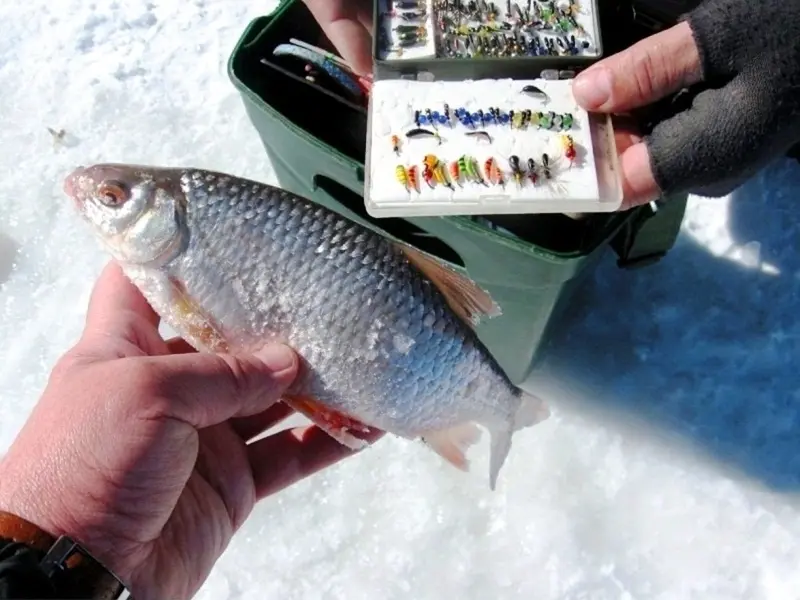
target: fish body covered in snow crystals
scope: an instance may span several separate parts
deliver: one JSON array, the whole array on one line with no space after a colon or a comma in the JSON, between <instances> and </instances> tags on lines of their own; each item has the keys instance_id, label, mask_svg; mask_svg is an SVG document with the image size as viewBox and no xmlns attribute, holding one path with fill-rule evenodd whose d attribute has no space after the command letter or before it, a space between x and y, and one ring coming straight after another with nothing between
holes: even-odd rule
<instances>
[{"instance_id":1,"label":"fish body covered in snow crystals","mask_svg":"<svg viewBox=\"0 0 800 600\"><path fill-rule=\"evenodd\" d=\"M284 401L346 446L359 449L364 443L354 433L371 427L410 439L419 438L454 465L466 470L465 448L478 439L478 424L491 434L490 487L494 490L498 474L509 452L513 432L547 418L548 410L540 400L514 387L471 329L478 318L500 313L490 297L474 283L437 260L402 243L392 241L317 204L274 187L215 172L107 164L77 169L66 178L64 186L79 212L163 319L199 351L250 352L273 340L291 345L303 359L303 369Z\"/></svg>"}]
</instances>

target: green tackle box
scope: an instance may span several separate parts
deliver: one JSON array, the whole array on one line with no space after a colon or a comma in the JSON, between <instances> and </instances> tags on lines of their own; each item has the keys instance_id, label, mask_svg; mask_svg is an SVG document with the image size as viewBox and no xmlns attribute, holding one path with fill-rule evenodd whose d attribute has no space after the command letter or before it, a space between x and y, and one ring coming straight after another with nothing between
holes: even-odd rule
<instances>
[{"instance_id":1,"label":"green tackle box","mask_svg":"<svg viewBox=\"0 0 800 600\"><path fill-rule=\"evenodd\" d=\"M341 99L336 95L309 85L301 70L292 70L287 62L264 65L260 59L270 60L273 48L294 38L319 46L331 46L301 0L284 0L272 14L254 19L246 28L230 56L227 73L243 99L248 116L261 137L281 187L326 206L386 236L401 240L444 260L486 289L502 308L502 316L481 321L477 333L515 384L528 389L543 348L583 277L590 273L607 247L615 250L621 269L649 265L663 257L675 242L685 210L687 196L672 197L621 213L582 215L577 218L559 214L489 217L490 223L480 217L373 218L366 213L363 196L367 122L366 108ZM630 6L613 1L599 10L606 56L650 33L632 23Z\"/></svg>"}]
</instances>

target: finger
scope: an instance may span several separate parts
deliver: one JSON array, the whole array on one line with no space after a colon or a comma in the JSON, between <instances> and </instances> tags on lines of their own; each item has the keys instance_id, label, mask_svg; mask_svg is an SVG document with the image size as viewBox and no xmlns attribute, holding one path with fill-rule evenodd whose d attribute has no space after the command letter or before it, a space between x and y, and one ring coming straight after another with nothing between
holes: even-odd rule
<instances>
[{"instance_id":1,"label":"finger","mask_svg":"<svg viewBox=\"0 0 800 600\"><path fill-rule=\"evenodd\" d=\"M601 112L623 112L652 103L672 93L702 80L702 68L697 46L688 23L684 22L649 37L622 51L599 62L578 75L573 82L573 93L576 100L586 110Z\"/></svg>"},{"instance_id":2,"label":"finger","mask_svg":"<svg viewBox=\"0 0 800 600\"><path fill-rule=\"evenodd\" d=\"M724 87L702 91L696 95L691 108L657 124L646 139L655 178L660 188L666 193L688 192L706 196L722 196L729 193L754 174L775 156L784 153L794 142L796 133L789 126L786 111L791 110L771 81L754 73L744 71ZM778 107L778 110L760 110L763 106Z\"/></svg>"},{"instance_id":3,"label":"finger","mask_svg":"<svg viewBox=\"0 0 800 600\"><path fill-rule=\"evenodd\" d=\"M240 438L246 442L290 416L295 411L285 403L278 402L262 412L251 416L231 419L230 425ZM184 354L194 353L198 351L182 338L176 337L166 341L171 354Z\"/></svg>"},{"instance_id":4,"label":"finger","mask_svg":"<svg viewBox=\"0 0 800 600\"><path fill-rule=\"evenodd\" d=\"M370 36L371 38L374 34L374 29L372 3L368 0L360 0L356 2L357 8L357 16L358 20L364 27ZM370 44L370 48L368 52L371 54L371 42Z\"/></svg>"},{"instance_id":5,"label":"finger","mask_svg":"<svg viewBox=\"0 0 800 600\"><path fill-rule=\"evenodd\" d=\"M360 3L346 1L316 0L304 0L305 4L330 40L355 72L361 75L368 73L371 69L370 51L372 44L371 34L359 20Z\"/></svg>"},{"instance_id":6,"label":"finger","mask_svg":"<svg viewBox=\"0 0 800 600\"><path fill-rule=\"evenodd\" d=\"M266 410L279 399L296 377L299 366L298 356L287 346L277 344L267 346L255 354L239 356L209 353L191 353L142 358L141 371L136 374L149 399L147 404L140 409L145 418L161 419L170 418L181 420L199 429L218 424L236 417L250 416Z\"/></svg>"},{"instance_id":7,"label":"finger","mask_svg":"<svg viewBox=\"0 0 800 600\"><path fill-rule=\"evenodd\" d=\"M294 414L294 410L289 406L282 402L278 402L266 410L253 416L231 419L230 424L239 437L246 442L259 435Z\"/></svg>"},{"instance_id":8,"label":"finger","mask_svg":"<svg viewBox=\"0 0 800 600\"><path fill-rule=\"evenodd\" d=\"M169 350L170 354L182 354L195 353L198 351L186 341L178 336L174 338L170 338L166 343Z\"/></svg>"},{"instance_id":9,"label":"finger","mask_svg":"<svg viewBox=\"0 0 800 600\"><path fill-rule=\"evenodd\" d=\"M619 158L623 199L619 210L627 210L636 206L656 200L661 194L654 177L647 148L638 132L635 120L622 117L614 117L614 135L616 148Z\"/></svg>"},{"instance_id":10,"label":"finger","mask_svg":"<svg viewBox=\"0 0 800 600\"><path fill-rule=\"evenodd\" d=\"M113 261L105 266L95 285L91 295L86 320L86 328L106 330L122 322L121 316L129 317L132 313L144 319L156 329L161 320L135 285L127 278L118 264Z\"/></svg>"},{"instance_id":11,"label":"finger","mask_svg":"<svg viewBox=\"0 0 800 600\"><path fill-rule=\"evenodd\" d=\"M614 116L612 119L614 137L617 153L621 154L631 146L642 141L642 136L639 131L636 121L629 118Z\"/></svg>"},{"instance_id":12,"label":"finger","mask_svg":"<svg viewBox=\"0 0 800 600\"><path fill-rule=\"evenodd\" d=\"M647 146L642 141L632 144L620 154L620 166L623 200L619 210L625 210L657 200L661 194L654 177L649 154Z\"/></svg>"},{"instance_id":13,"label":"finger","mask_svg":"<svg viewBox=\"0 0 800 600\"><path fill-rule=\"evenodd\" d=\"M277 492L317 472L359 452L345 446L331 437L318 427L313 425L285 430L258 441L248 446L248 455L255 483L257 499L261 499ZM383 436L385 432L377 431L363 438L372 444Z\"/></svg>"},{"instance_id":14,"label":"finger","mask_svg":"<svg viewBox=\"0 0 800 600\"><path fill-rule=\"evenodd\" d=\"M129 356L160 355L166 353L166 348L158 330L160 319L136 286L130 281L116 262L112 261L105 266L93 288L89 303L84 330L79 342L74 349L75 355L92 360L106 360Z\"/></svg>"},{"instance_id":15,"label":"finger","mask_svg":"<svg viewBox=\"0 0 800 600\"><path fill-rule=\"evenodd\" d=\"M224 423L199 431L200 443L195 468L197 474L201 476L206 483L214 489L224 504L234 529L238 529L252 510L255 500L251 480L247 476L248 460L246 448L241 439Z\"/></svg>"}]
</instances>

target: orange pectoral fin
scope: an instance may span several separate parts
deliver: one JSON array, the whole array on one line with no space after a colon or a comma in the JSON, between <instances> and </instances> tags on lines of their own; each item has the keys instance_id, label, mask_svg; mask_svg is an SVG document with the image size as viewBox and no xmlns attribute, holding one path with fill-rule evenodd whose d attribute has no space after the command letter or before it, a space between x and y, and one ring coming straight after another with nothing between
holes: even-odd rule
<instances>
[{"instance_id":1,"label":"orange pectoral fin","mask_svg":"<svg viewBox=\"0 0 800 600\"><path fill-rule=\"evenodd\" d=\"M359 450L370 444L368 442L353 435L349 431L364 433L370 433L374 430L355 419L329 408L314 398L303 396L286 396L283 401L299 413L304 415L313 423L342 444L354 450Z\"/></svg>"},{"instance_id":2,"label":"orange pectoral fin","mask_svg":"<svg viewBox=\"0 0 800 600\"><path fill-rule=\"evenodd\" d=\"M173 290L173 309L181 315L181 320L189 342L195 346L199 344L206 350L214 352L226 352L230 349L213 321L190 296L183 285L178 281L172 278L171 282Z\"/></svg>"}]
</instances>

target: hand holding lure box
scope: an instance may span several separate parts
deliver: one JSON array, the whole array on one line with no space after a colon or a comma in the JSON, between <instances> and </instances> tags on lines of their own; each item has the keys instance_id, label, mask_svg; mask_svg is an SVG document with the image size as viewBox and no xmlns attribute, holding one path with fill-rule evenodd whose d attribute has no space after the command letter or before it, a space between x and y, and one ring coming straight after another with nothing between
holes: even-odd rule
<instances>
[{"instance_id":1,"label":"hand holding lure box","mask_svg":"<svg viewBox=\"0 0 800 600\"><path fill-rule=\"evenodd\" d=\"M612 212L621 207L622 191L614 134L609 115L588 113L578 106L571 93L574 73L603 56L596 5L579 6L575 0L527 0L499 3L471 0L378 0L375 5L374 78L369 106L365 188L366 209L372 217Z\"/></svg>"}]
</instances>

